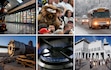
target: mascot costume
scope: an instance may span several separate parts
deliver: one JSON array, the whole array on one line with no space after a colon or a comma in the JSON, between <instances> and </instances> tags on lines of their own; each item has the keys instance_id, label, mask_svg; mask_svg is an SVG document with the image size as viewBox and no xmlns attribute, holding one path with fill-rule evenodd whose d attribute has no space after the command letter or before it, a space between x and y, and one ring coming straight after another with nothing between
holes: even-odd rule
<instances>
[{"instance_id":1,"label":"mascot costume","mask_svg":"<svg viewBox=\"0 0 111 70\"><path fill-rule=\"evenodd\" d=\"M43 23L47 24L47 26L51 24L52 25L53 24L54 25L56 29L58 29L61 23L58 18L57 15L57 14L60 10L56 7L52 5L47 5L43 6L41 10L39 15L38 16L38 25Z\"/></svg>"}]
</instances>

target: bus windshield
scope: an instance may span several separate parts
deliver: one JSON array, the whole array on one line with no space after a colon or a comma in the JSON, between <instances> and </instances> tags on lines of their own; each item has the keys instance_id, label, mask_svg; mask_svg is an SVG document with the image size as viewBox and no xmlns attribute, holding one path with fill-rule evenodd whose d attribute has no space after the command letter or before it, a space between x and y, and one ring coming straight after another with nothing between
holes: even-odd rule
<instances>
[{"instance_id":1,"label":"bus windshield","mask_svg":"<svg viewBox=\"0 0 111 70\"><path fill-rule=\"evenodd\" d=\"M94 18L109 18L110 16L109 12L94 12L93 15Z\"/></svg>"}]
</instances>

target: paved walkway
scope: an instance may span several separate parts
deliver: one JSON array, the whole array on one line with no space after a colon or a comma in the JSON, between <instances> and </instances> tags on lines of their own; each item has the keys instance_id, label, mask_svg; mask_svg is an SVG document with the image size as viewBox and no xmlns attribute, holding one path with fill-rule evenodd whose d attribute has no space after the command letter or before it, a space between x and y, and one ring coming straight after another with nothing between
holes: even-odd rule
<instances>
[{"instance_id":1,"label":"paved walkway","mask_svg":"<svg viewBox=\"0 0 111 70\"><path fill-rule=\"evenodd\" d=\"M87 60L85 60L81 62L81 65L75 64L76 68L75 66L75 70L111 70L111 63L108 63L106 67L106 65L98 66L96 66L90 69L90 62Z\"/></svg>"}]
</instances>

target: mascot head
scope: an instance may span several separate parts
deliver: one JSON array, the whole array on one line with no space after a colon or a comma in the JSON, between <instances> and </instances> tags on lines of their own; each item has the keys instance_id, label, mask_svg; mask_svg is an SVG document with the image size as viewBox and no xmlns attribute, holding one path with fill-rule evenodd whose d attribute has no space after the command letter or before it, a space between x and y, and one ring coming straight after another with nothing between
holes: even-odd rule
<instances>
[{"instance_id":1,"label":"mascot head","mask_svg":"<svg viewBox=\"0 0 111 70\"><path fill-rule=\"evenodd\" d=\"M57 20L58 16L57 18L57 14L60 10L55 6L51 5L46 5L44 6L43 6L39 15L42 15L40 17L42 18L38 19L40 25L40 23L46 23L47 25L54 24L57 29L59 26L59 24Z\"/></svg>"},{"instance_id":2,"label":"mascot head","mask_svg":"<svg viewBox=\"0 0 111 70\"><path fill-rule=\"evenodd\" d=\"M58 11L57 7L56 7L52 5L45 5L47 6L43 6L41 10L42 17L43 15L46 19L47 20L55 20L57 16L56 15L57 11Z\"/></svg>"}]
</instances>

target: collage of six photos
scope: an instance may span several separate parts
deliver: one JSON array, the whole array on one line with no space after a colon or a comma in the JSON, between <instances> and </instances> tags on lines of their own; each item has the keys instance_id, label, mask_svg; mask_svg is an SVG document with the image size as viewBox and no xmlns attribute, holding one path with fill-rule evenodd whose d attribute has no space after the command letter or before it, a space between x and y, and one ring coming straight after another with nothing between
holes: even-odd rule
<instances>
[{"instance_id":1,"label":"collage of six photos","mask_svg":"<svg viewBox=\"0 0 111 70\"><path fill-rule=\"evenodd\" d=\"M97 1L91 0L3 0L5 1L0 1L0 35L0 66L0 70L111 70L111 66L110 68L111 62L111 33L110 28L111 30L111 15L110 17L111 9L110 0L104 1L106 0L95 0Z\"/></svg>"}]
</instances>

